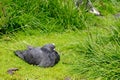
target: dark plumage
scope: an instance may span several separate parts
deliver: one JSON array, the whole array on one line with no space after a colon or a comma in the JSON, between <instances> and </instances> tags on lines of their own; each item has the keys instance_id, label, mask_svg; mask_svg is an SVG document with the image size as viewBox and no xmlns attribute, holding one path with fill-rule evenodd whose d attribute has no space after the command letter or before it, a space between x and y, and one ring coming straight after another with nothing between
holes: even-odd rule
<instances>
[{"instance_id":1,"label":"dark plumage","mask_svg":"<svg viewBox=\"0 0 120 80\"><path fill-rule=\"evenodd\" d=\"M47 44L42 47L30 47L29 45L28 49L23 51L19 50L15 51L15 54L19 57L25 61L30 64L37 65L41 67L51 67L58 63L60 61L60 57L58 53L56 53L58 52L54 50L55 48L56 47L52 44Z\"/></svg>"}]
</instances>

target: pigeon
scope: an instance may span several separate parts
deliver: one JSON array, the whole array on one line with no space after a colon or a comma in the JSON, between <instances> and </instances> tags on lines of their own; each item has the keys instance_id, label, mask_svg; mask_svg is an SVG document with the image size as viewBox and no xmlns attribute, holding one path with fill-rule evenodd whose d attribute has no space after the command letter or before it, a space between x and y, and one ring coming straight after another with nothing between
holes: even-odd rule
<instances>
[{"instance_id":1,"label":"pigeon","mask_svg":"<svg viewBox=\"0 0 120 80\"><path fill-rule=\"evenodd\" d=\"M56 50L55 49L55 45L53 44L47 44L42 47L36 47L28 46L26 50L18 50L14 51L15 55L17 56L26 62L30 64L35 65L42 67L52 67L57 64L60 60L60 56Z\"/></svg>"}]
</instances>

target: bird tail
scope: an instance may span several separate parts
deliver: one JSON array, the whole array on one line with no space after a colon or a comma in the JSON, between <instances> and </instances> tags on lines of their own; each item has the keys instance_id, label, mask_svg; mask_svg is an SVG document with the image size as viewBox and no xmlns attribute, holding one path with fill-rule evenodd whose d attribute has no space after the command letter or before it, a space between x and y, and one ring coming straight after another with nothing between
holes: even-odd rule
<instances>
[{"instance_id":1,"label":"bird tail","mask_svg":"<svg viewBox=\"0 0 120 80\"><path fill-rule=\"evenodd\" d=\"M24 57L22 53L22 51L18 50L13 52L15 53L15 55L22 59L24 59Z\"/></svg>"}]
</instances>

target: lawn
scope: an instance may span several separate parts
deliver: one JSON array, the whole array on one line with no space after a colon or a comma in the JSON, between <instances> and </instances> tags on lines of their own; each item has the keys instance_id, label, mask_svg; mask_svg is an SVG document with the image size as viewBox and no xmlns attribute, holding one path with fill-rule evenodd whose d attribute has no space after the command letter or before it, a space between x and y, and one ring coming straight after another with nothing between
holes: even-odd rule
<instances>
[{"instance_id":1,"label":"lawn","mask_svg":"<svg viewBox=\"0 0 120 80\"><path fill-rule=\"evenodd\" d=\"M58 0L60 1L52 0L54 1L49 0L43 1L45 0L35 0L37 1L31 0L27 1L23 0L2 0L0 7L0 11L3 12L4 8L7 15L5 13L0 13L0 69L0 80L119 80L120 78L120 19L118 15L118 18L113 15L119 14L120 8L117 6L120 2L116 0L110 0L112 1L105 0L101 1L99 0L94 2L94 5L99 9L103 16L96 16L87 12L83 11L77 11L74 7L72 1L66 0L67 1ZM16 56L15 57L14 51L19 50L24 50L29 45L36 47L41 46L50 43L54 43L58 52L60 56L60 62L56 65L54 67L44 68L28 64ZM10 68L18 68L18 70L12 75L7 72ZM69 2L69 5L65 3L66 2Z\"/></svg>"},{"instance_id":2,"label":"lawn","mask_svg":"<svg viewBox=\"0 0 120 80\"><path fill-rule=\"evenodd\" d=\"M1 40L1 57L0 55L1 62L1 66L0 73L1 79L18 79L22 80L26 79L27 80L34 79L38 80L36 79L52 80L70 78L77 78L80 76L76 77L74 77L78 74L73 75L71 72L72 70L72 66L76 66L74 65L70 64L78 61L75 59L80 59L80 57L78 57L75 55L76 51L72 50L72 46L73 47L77 44L78 46L79 42L84 41L84 38L80 38L80 35L87 35L84 32L79 34L77 32L73 32L69 31L62 33L57 33L43 34L38 31L34 31L33 30L33 34L24 34L26 33L19 32L16 34L11 35L13 36L9 36L5 35L3 38L4 40L5 41ZM27 45L37 46L41 46L48 43L55 43L56 47L56 49L59 53L61 57L61 59L59 63L55 66L50 68L41 68L37 66L30 65L20 59L14 55L13 51L20 49L25 49ZM14 75L12 76L6 73L9 68L14 68L14 67L19 69L19 71L16 71ZM37 34L35 33L37 32ZM20 33L22 34L19 34ZM79 38L76 38L77 37Z\"/></svg>"},{"instance_id":3,"label":"lawn","mask_svg":"<svg viewBox=\"0 0 120 80\"><path fill-rule=\"evenodd\" d=\"M37 30L30 30L26 33L22 31L8 35L6 35L2 36L0 48L0 54L1 52L0 60L1 62L0 67L1 65L0 72L0 79L9 79L14 80L12 79L23 80L61 80L68 79L76 80L85 79L92 80L94 79L99 80L111 78L119 79L119 74L115 74L120 70L119 66L119 62L120 56L119 58L120 47L120 46L116 47L117 44L115 44L106 40L107 39L109 40L108 36L110 36L109 32L106 31L106 29L98 28L92 28L91 27L90 32L86 30L78 31L74 31L68 30L64 32L60 33L55 33L57 32L51 33L42 33ZM30 65L25 62L14 55L14 51L17 50L23 50L28 46L26 45L31 45L37 47L37 46L41 46L48 43L55 43L56 47L56 50L59 52L61 59L59 63L53 67L49 68L43 68L36 66ZM19 70L14 73L14 75L7 74L7 70L11 68L18 68ZM98 37L99 39L99 43L95 43L95 42ZM94 41L91 41L90 35L91 35L93 39L92 40ZM114 62L112 60L115 58ZM105 38L104 40L101 37ZM113 74L111 73L113 70ZM30 31L31 33L28 32ZM119 50L115 50L118 49L119 49Z\"/></svg>"}]
</instances>

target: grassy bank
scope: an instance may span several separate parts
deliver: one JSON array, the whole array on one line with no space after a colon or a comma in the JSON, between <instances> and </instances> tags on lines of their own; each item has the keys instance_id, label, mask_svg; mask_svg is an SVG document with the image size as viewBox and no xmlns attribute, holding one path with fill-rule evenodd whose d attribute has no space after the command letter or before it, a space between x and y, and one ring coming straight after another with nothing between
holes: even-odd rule
<instances>
[{"instance_id":1,"label":"grassy bank","mask_svg":"<svg viewBox=\"0 0 120 80\"><path fill-rule=\"evenodd\" d=\"M120 48L117 36L115 39L113 34L111 34L111 31L107 31L106 29L95 28L91 28L90 31L86 30L82 31L68 31L61 33L55 33L57 32L47 34L45 33L42 34L38 31L35 30L29 31L33 33L28 33L20 32L10 35L4 35L1 40L0 53L1 53L0 60L1 60L0 79L15 79L20 80L22 79L29 80L33 79L38 80L63 80L67 78L70 79L75 80L79 80L83 79L88 80L93 80L120 79L119 77L119 73L120 67L119 69L120 63L119 65L120 53ZM27 45L40 46L41 46L47 43L55 43L56 45L56 49L59 53L61 57L61 59L59 63L55 66L51 68L42 68L35 66L30 65L26 63L14 55L13 51L19 49L23 50L24 49L25 49ZM7 73L8 68L14 68L14 67L19 69L19 71L16 71L14 75L12 76Z\"/></svg>"},{"instance_id":2,"label":"grassy bank","mask_svg":"<svg viewBox=\"0 0 120 80\"><path fill-rule=\"evenodd\" d=\"M93 27L94 22L96 27L97 25L97 28L100 21L95 21L100 19L97 18L96 20L96 17L93 15L85 11L87 10L79 9L79 10L75 8L74 2L71 0L64 0L66 1L60 0L59 1L53 0L31 0L33 1L25 0L3 0L1 1L0 2L0 23L0 30L1 34L4 33L8 33L26 28L39 29L45 32L61 32L67 29L71 29L73 30L76 28L82 30L80 29L84 29L89 26L88 25L92 24ZM101 1L97 0L99 1L93 1L94 6L101 12L103 16L110 15L110 14L113 15L119 12L119 6L120 2L119 2L115 0L105 0Z\"/></svg>"}]
</instances>

